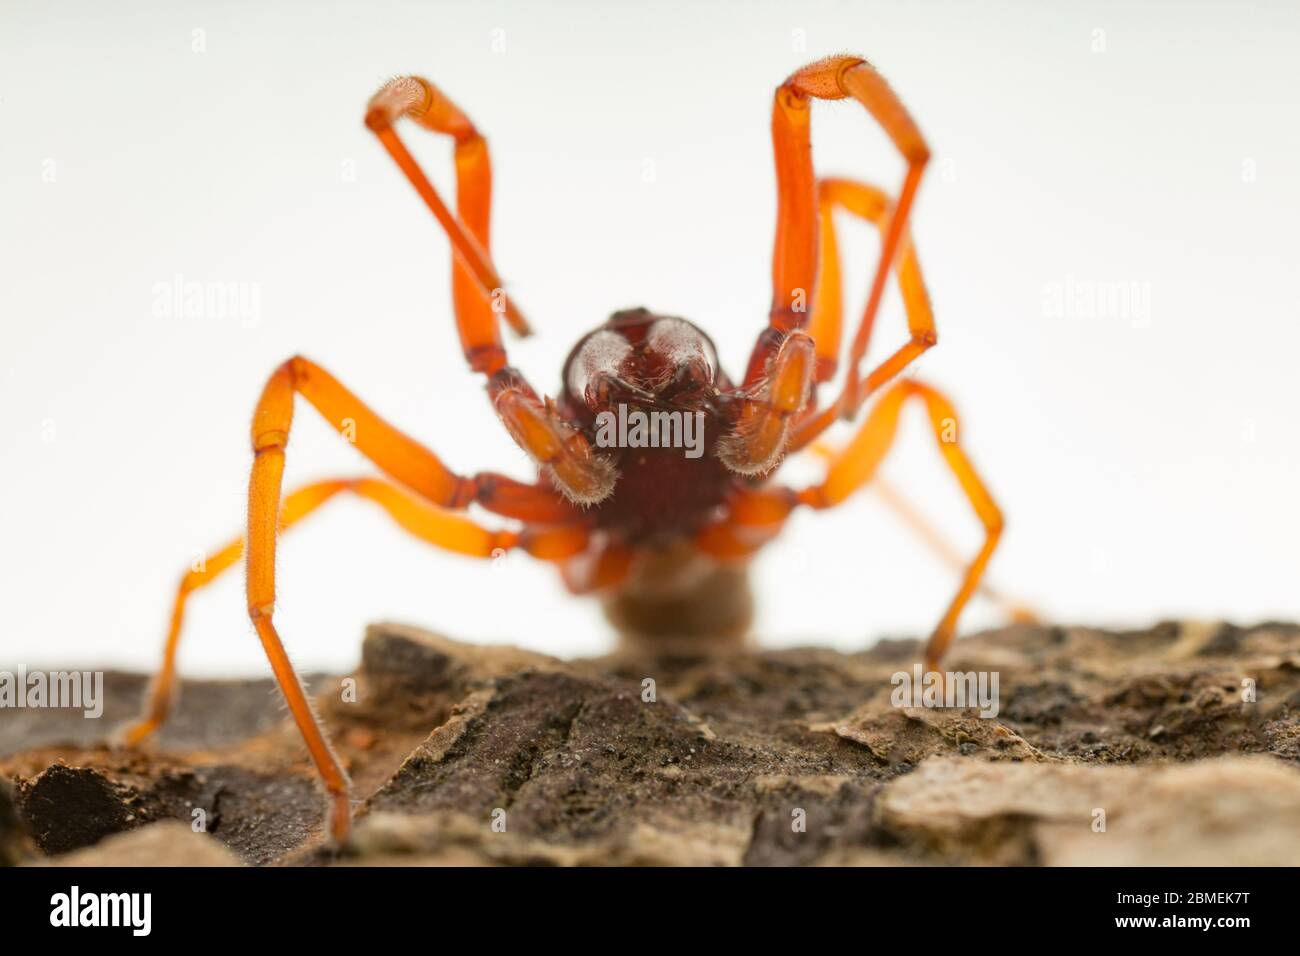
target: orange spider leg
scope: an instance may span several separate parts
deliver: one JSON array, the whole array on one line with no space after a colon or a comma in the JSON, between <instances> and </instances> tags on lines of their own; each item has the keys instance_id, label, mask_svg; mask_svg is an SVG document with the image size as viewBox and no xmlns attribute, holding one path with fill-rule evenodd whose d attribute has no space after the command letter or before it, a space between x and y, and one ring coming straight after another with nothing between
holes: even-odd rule
<instances>
[{"instance_id":1,"label":"orange spider leg","mask_svg":"<svg viewBox=\"0 0 1300 956\"><path fill-rule=\"evenodd\" d=\"M445 230L453 246L453 297L459 334L467 361L473 369L491 376L507 364L497 317L498 308L516 333L526 335L531 330L510 297L503 293L503 283L488 254L491 192L491 168L487 142L459 108L427 80L417 77L399 77L386 84L370 101L365 120ZM394 126L403 115L434 132L450 135L454 141L457 178L457 215L452 214L396 132Z\"/></svg>"},{"instance_id":2,"label":"orange spider leg","mask_svg":"<svg viewBox=\"0 0 1300 956\"><path fill-rule=\"evenodd\" d=\"M527 335L529 327L509 297L502 290L502 282L488 254L491 183L490 160L486 141L465 114L432 84L419 77L400 77L385 85L371 100L365 120L449 235L453 248L453 299L463 351L471 368L489 376L489 396L511 435L571 501L586 505L604 499L612 490L616 476L607 462L595 454L586 440L558 416L549 400L543 401L517 371L508 366L497 319L499 309L516 332ZM457 216L453 216L395 131L395 122L405 115L429 130L453 137L457 178Z\"/></svg>"},{"instance_id":3,"label":"orange spider leg","mask_svg":"<svg viewBox=\"0 0 1300 956\"><path fill-rule=\"evenodd\" d=\"M778 532L794 508L801 504L820 510L837 506L872 479L894 440L902 406L911 397L924 402L941 451L985 529L985 543L965 568L959 589L926 646L925 661L927 668L934 671L955 634L957 619L978 585L1002 532L1003 520L1001 512L957 442L957 415L948 400L936 390L915 380L899 380L884 393L848 445L834 456L823 482L798 492L779 487L739 490L729 499L727 518L706 527L697 535L696 542L701 549L724 560L745 558Z\"/></svg>"},{"instance_id":4,"label":"orange spider leg","mask_svg":"<svg viewBox=\"0 0 1300 956\"><path fill-rule=\"evenodd\" d=\"M877 477L870 486L886 506L924 542L947 566L960 573L966 570L966 562L944 536L907 498L894 484L881 477ZM1035 623L1039 621L1039 615L1025 603L1014 599L1003 593L986 580L981 579L976 590L997 605L1010 620L1019 623Z\"/></svg>"},{"instance_id":5,"label":"orange spider leg","mask_svg":"<svg viewBox=\"0 0 1300 956\"><path fill-rule=\"evenodd\" d=\"M464 519L410 497L393 486L375 479L326 479L300 488L285 497L280 516L280 530L286 531L314 512L341 492L351 492L380 504L401 525L418 537L452 551L476 555L481 555L481 529L464 524ZM244 552L244 541L241 537L227 543L182 577L173 604L161 666L151 686L142 716L120 733L125 746L138 746L164 723L174 703L176 688L176 660L187 601L192 593L210 584L238 561ZM531 536L546 547L549 534L535 532ZM500 532L498 538L510 533Z\"/></svg>"},{"instance_id":6,"label":"orange spider leg","mask_svg":"<svg viewBox=\"0 0 1300 956\"><path fill-rule=\"evenodd\" d=\"M174 600L161 666L151 685L144 714L120 733L126 746L136 746L158 729L166 719L175 699L176 658L186 604L190 594L207 585L236 563L243 554L243 537L228 543L182 577ZM302 487L286 497L280 520L281 528L286 530L311 513L348 486L347 480L326 480Z\"/></svg>"},{"instance_id":7,"label":"orange spider leg","mask_svg":"<svg viewBox=\"0 0 1300 956\"><path fill-rule=\"evenodd\" d=\"M826 200L826 191L823 184L819 182L818 189L820 216L819 270L816 282L811 315L807 329L816 346L817 363L814 382L819 385L834 378L839 365L839 355L842 343L843 325L842 285L837 236L833 215L834 209Z\"/></svg>"},{"instance_id":8,"label":"orange spider leg","mask_svg":"<svg viewBox=\"0 0 1300 956\"><path fill-rule=\"evenodd\" d=\"M841 208L875 225L883 233L894 219L892 202L885 192L873 186L841 179L823 179L817 187L821 217L821 266L809 330L817 344L819 382L832 379L838 367L842 308L840 269L834 211ZM895 269L903 300L910 339L870 372L855 398L859 404L937 342L934 318L916 252L908 232L904 231L900 239ZM795 442L805 442L831 424L847 398L845 393L836 404L802 426ZM858 327L864 350L869 344L876 312L870 301Z\"/></svg>"},{"instance_id":9,"label":"orange spider leg","mask_svg":"<svg viewBox=\"0 0 1300 956\"><path fill-rule=\"evenodd\" d=\"M842 309L837 239L832 214L837 205L882 228L891 218L889 197L874 187L847 181L830 179L822 182L819 188L822 213L823 258L810 330L818 344L818 369L826 381L836 372ZM915 247L905 232L895 265L909 329L909 340L872 370L853 400L860 406L876 390L937 342L934 318ZM835 402L802 420L790 440L789 452L799 451L820 436L842 416L851 417L857 408L848 411L849 393L847 388ZM875 313L864 312L861 327L870 335Z\"/></svg>"},{"instance_id":10,"label":"orange spider leg","mask_svg":"<svg viewBox=\"0 0 1300 956\"><path fill-rule=\"evenodd\" d=\"M865 59L840 55L812 63L791 75L777 90L774 100L772 126L778 193L777 226L773 257L773 293L770 328L781 334L806 325L808 299L814 288L818 264L816 199L810 136L810 99L840 100L849 96L861 103L882 127L907 161L908 169L889 225L885 228L880 259L868 299L867 313L873 317L883 292L884 280L904 233L911 205L930 152L914 121L882 76ZM866 344L858 345L864 334L860 328L852 353L860 359Z\"/></svg>"},{"instance_id":11,"label":"orange spider leg","mask_svg":"<svg viewBox=\"0 0 1300 956\"><path fill-rule=\"evenodd\" d=\"M459 511L475 503L496 514L538 524L561 524L579 520L581 514L557 493L544 486L524 483L492 472L463 476L452 471L431 451L388 423L323 368L299 355L280 365L270 382L281 382L302 394L332 427L339 431L384 472L435 505Z\"/></svg>"},{"instance_id":12,"label":"orange spider leg","mask_svg":"<svg viewBox=\"0 0 1300 956\"><path fill-rule=\"evenodd\" d=\"M733 490L727 501L726 514L721 520L707 524L696 533L694 540L696 547L710 556L722 561L734 561L747 559L756 553L779 533L789 515L800 502L794 491L781 486L739 487Z\"/></svg>"},{"instance_id":13,"label":"orange spider leg","mask_svg":"<svg viewBox=\"0 0 1300 956\"><path fill-rule=\"evenodd\" d=\"M570 592L576 595L587 595L617 587L629 578L635 556L634 549L622 542L606 540L598 544L594 542L588 552L578 556L561 566L562 579Z\"/></svg>"},{"instance_id":14,"label":"orange spider leg","mask_svg":"<svg viewBox=\"0 0 1300 956\"><path fill-rule=\"evenodd\" d=\"M925 404L940 450L985 529L985 543L967 566L958 590L926 646L925 663L928 670L934 671L955 634L958 617L978 585L1002 532L1003 520L1001 512L958 443L958 422L955 410L944 396L931 387L913 380L902 380L893 385L873 408L856 435L831 463L823 482L798 493L799 502L818 509L830 508L842 502L873 477L894 439L902 406L910 398L918 398Z\"/></svg>"},{"instance_id":15,"label":"orange spider leg","mask_svg":"<svg viewBox=\"0 0 1300 956\"><path fill-rule=\"evenodd\" d=\"M826 418L851 417L860 404L858 375L888 272L904 242L907 218L930 152L917 127L894 92L870 64L858 57L840 56L817 61L792 74L775 92L772 121L778 205L772 267L773 294L768 327L760 336L748 363L744 383L750 390L760 390L773 375L773 363L783 349L791 333L809 326L808 300L815 297L818 275L818 200L811 153L811 99L856 99L878 121L909 164L898 200L882 229L881 252L861 324L853 341L844 393ZM772 460L748 454L748 471L727 464L743 474L765 474L790 444L791 429L781 429L782 447ZM840 321L828 314L818 325L818 331L833 339L838 352ZM782 423L805 412L806 400L792 416L781 416ZM816 352L825 375L825 349ZM762 429L775 431L777 426L763 422Z\"/></svg>"},{"instance_id":16,"label":"orange spider leg","mask_svg":"<svg viewBox=\"0 0 1300 956\"><path fill-rule=\"evenodd\" d=\"M323 370L303 358L294 358L281 365L269 378L254 413L251 434L254 460L251 468L246 546L246 582L248 611L294 719L332 799L329 828L335 839L343 840L349 827L348 781L312 711L307 697L289 660L273 622L275 595L275 546L280 517L282 479L296 392L304 396L335 427L354 422L357 448L387 474L431 501L456 500L456 479L429 452L381 420ZM557 559L585 547L586 529L577 525L548 530L533 537L483 531L467 518L424 506L428 511L417 517L402 508L401 519L409 531L425 531L436 541L450 540L463 552L491 554L493 548L523 543L537 555ZM376 493L378 503L391 506L402 492Z\"/></svg>"},{"instance_id":17,"label":"orange spider leg","mask_svg":"<svg viewBox=\"0 0 1300 956\"><path fill-rule=\"evenodd\" d=\"M869 490L875 493L891 512L912 530L942 562L959 574L965 571L966 561L936 527L913 505L899 488L883 477L878 476L869 484ZM978 592L999 606L1011 621L1019 623L1037 623L1041 616L1025 603L1008 597L984 579L980 581ZM810 446L809 451L828 462L833 461L840 453L838 449L820 441Z\"/></svg>"},{"instance_id":18,"label":"orange spider leg","mask_svg":"<svg viewBox=\"0 0 1300 956\"><path fill-rule=\"evenodd\" d=\"M734 521L723 520L705 525L695 534L694 543L701 552L715 559L726 562L746 560L756 554L768 538L757 539L745 535L743 527Z\"/></svg>"}]
</instances>

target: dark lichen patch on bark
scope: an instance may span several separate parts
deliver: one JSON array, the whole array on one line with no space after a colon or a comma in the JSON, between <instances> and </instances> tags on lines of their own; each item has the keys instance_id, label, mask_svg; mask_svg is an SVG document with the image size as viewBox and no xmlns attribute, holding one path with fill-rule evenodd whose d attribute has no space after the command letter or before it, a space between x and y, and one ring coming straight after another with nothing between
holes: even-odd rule
<instances>
[{"instance_id":1,"label":"dark lichen patch on bark","mask_svg":"<svg viewBox=\"0 0 1300 956\"><path fill-rule=\"evenodd\" d=\"M192 768L169 761L155 762L135 756L125 761L111 751L82 751L60 755L59 760L30 778L19 777L15 802L23 826L43 853L54 855L93 846L105 837L162 821L182 821L194 831L206 833L254 864L269 862L301 845L318 824L321 813L320 799L313 780L301 774L260 773L232 765L196 765Z\"/></svg>"}]
</instances>

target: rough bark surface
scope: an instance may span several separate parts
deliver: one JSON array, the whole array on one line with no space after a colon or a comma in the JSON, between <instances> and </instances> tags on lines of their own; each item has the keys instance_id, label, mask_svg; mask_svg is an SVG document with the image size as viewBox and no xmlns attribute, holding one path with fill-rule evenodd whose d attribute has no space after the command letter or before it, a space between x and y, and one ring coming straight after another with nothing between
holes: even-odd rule
<instances>
[{"instance_id":1,"label":"rough bark surface","mask_svg":"<svg viewBox=\"0 0 1300 956\"><path fill-rule=\"evenodd\" d=\"M868 864L950 863L1067 864L1300 864L1300 626L1166 623L1145 631L1019 626L962 639L945 665L952 671L997 671L999 713L893 705L891 676L912 670L918 645L897 640L854 655L807 648L656 661L625 656L566 662L513 648L470 646L402 625L372 626L355 676L315 675L309 683L353 781L357 820L352 844L338 853L321 845L323 802L303 749L269 681L187 682L176 717L151 748L133 753L105 745L112 727L132 716L147 682L143 675L108 673L104 717L93 721L69 711L0 711L0 815L0 863L152 864Z\"/></svg>"}]
</instances>

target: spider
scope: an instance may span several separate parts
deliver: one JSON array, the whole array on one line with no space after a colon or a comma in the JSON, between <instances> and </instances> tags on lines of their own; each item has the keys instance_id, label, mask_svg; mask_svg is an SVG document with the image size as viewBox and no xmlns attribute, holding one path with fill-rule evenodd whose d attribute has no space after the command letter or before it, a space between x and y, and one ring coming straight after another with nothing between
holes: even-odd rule
<instances>
[{"instance_id":1,"label":"spider","mask_svg":"<svg viewBox=\"0 0 1300 956\"><path fill-rule=\"evenodd\" d=\"M907 218L931 151L905 107L877 70L859 56L834 56L799 69L776 89L772 113L778 203L770 314L739 381L724 373L711 339L691 322L638 309L620 311L577 343L564 364L558 397L541 397L507 361L500 324L524 336L530 329L489 255L490 165L487 143L468 117L430 82L418 77L394 78L370 100L364 120L437 219L452 246L452 294L457 332L470 369L485 376L487 394L508 433L539 469L532 483L493 473L461 474L379 416L321 366L299 355L274 369L255 408L246 534L182 577L175 599L162 662L140 719L123 732L126 745L138 745L166 720L176 686L176 654L187 597L245 557L248 613L329 797L328 831L341 844L350 829L349 781L311 707L274 624L276 536L343 492L370 499L415 537L450 551L486 559L516 548L558 566L570 591L601 596L607 616L623 636L648 641L737 642L753 616L745 569L747 560L778 533L795 508L833 509L868 482L891 447L902 408L912 399L925 407L941 451L984 528L984 540L924 650L925 666L936 670L1002 533L1002 514L956 439L956 412L940 391L900 372L938 340ZM811 102L847 98L858 101L884 130L907 164L897 198L865 182L815 177L810 148ZM304 398L384 475L312 483L282 497L282 479L296 395ZM837 375L843 331L835 210L844 210L878 227L881 251L836 397L823 403L817 391ZM401 118L454 139L456 211L450 211L396 132ZM908 328L906 341L865 376L860 373L890 269L901 290ZM598 441L616 411L625 425L629 411L672 425L692 417L702 442L694 455L666 441ZM812 447L829 459L822 481L800 490L768 480L787 455ZM853 420L870 403L869 411L846 446L832 453L815 442L838 420ZM504 530L489 529L463 513L472 505L514 522Z\"/></svg>"}]
</instances>

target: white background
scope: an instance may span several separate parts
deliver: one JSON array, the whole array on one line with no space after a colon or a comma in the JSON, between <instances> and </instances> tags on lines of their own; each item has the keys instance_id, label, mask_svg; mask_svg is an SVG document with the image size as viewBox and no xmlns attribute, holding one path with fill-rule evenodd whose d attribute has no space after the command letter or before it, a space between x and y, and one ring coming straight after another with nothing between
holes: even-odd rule
<instances>
[{"instance_id":1,"label":"white background","mask_svg":"<svg viewBox=\"0 0 1300 956\"><path fill-rule=\"evenodd\" d=\"M1062 622L1143 624L1160 617L1300 617L1297 236L1300 213L1300 16L1294 3L491 3L6 3L0 9L0 596L4 617L0 666L101 662L152 667L179 572L241 526L249 461L247 419L268 372L295 351L311 356L456 468L530 473L461 360L450 313L447 241L361 122L366 98L393 73L420 72L442 86L490 137L495 170L494 256L540 336L511 344L511 359L548 391L573 340L617 308L643 305L702 323L737 372L766 317L774 193L768 125L771 89L799 64L844 49L866 54L891 80L924 129L936 156L919 198L914 228L942 339L919 372L951 393L963 414L963 439L1006 511L1009 526L992 578ZM568 597L551 568L514 555L498 570L413 543L366 503L339 500L282 544L280 620L292 651L304 666L350 666L366 621L394 617L472 640L505 640L560 654L601 652L611 641L596 606ZM802 514L756 565L763 641L861 647L883 635L927 634L956 581L868 492L833 514ZM264 673L236 573L193 599L181 666L188 672ZM813 119L817 168L897 187L903 164L855 104L817 105ZM970 551L980 533L912 411L887 474ZM154 287L175 277L259 289L259 319L156 317ZM290 448L288 484L367 467L303 406ZM1048 291L1066 284L1133 283L1151 297L1148 313L1051 312ZM876 246L865 230L842 223L855 314ZM450 146L406 127L407 140L446 192ZM873 354L902 341L900 302L891 288ZM963 629L999 623L995 609L976 601Z\"/></svg>"}]
</instances>

